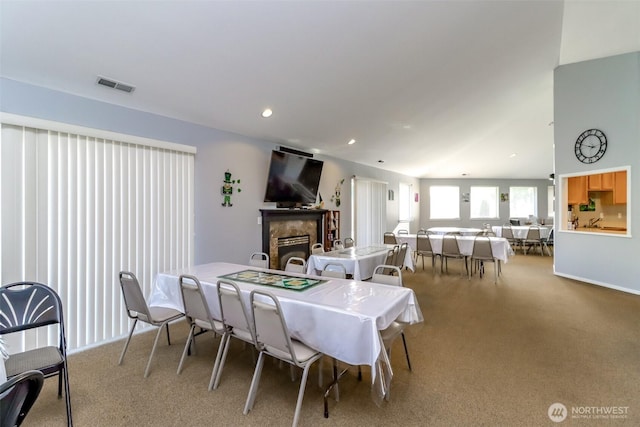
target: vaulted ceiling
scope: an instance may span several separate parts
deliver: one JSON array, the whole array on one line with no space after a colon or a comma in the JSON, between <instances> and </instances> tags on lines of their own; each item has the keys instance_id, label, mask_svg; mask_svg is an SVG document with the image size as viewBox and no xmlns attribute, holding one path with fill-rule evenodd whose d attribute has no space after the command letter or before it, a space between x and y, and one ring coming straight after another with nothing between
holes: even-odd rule
<instances>
[{"instance_id":1,"label":"vaulted ceiling","mask_svg":"<svg viewBox=\"0 0 640 427\"><path fill-rule=\"evenodd\" d=\"M1 28L0 73L2 77L286 145L419 177L520 178L546 178L553 170L553 69L560 64L640 50L640 2L520 1L42 1L0 1ZM136 87L130 94L95 84L99 75ZM267 106L274 111L269 119L259 116Z\"/></svg>"}]
</instances>

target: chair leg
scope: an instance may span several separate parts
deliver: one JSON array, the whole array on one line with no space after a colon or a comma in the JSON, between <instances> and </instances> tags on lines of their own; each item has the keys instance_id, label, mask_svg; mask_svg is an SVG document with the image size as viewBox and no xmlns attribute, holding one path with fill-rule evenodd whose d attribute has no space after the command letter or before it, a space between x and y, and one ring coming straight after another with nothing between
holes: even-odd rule
<instances>
[{"instance_id":1,"label":"chair leg","mask_svg":"<svg viewBox=\"0 0 640 427\"><path fill-rule=\"evenodd\" d=\"M63 372L61 373L64 377L65 396L66 402L67 419L67 423L68 427L73 427L72 414L71 406L70 391L69 381L68 374L68 367L65 359L63 363Z\"/></svg>"},{"instance_id":2,"label":"chair leg","mask_svg":"<svg viewBox=\"0 0 640 427\"><path fill-rule=\"evenodd\" d=\"M408 349L404 332L402 332L401 335L403 341L406 357L409 370L412 371Z\"/></svg>"},{"instance_id":3,"label":"chair leg","mask_svg":"<svg viewBox=\"0 0 640 427\"><path fill-rule=\"evenodd\" d=\"M264 360L264 352L261 351L259 355L258 359L250 387L249 393L247 399L243 413L245 416L251 410L254 404L262 369L263 364Z\"/></svg>"},{"instance_id":4,"label":"chair leg","mask_svg":"<svg viewBox=\"0 0 640 427\"><path fill-rule=\"evenodd\" d=\"M226 355L226 347L228 343L230 337L227 332L221 337L218 350L212 371L212 372L208 389L210 391L218 386L218 385L215 381L218 375L218 371L221 369L220 366L223 353Z\"/></svg>"},{"instance_id":5,"label":"chair leg","mask_svg":"<svg viewBox=\"0 0 640 427\"><path fill-rule=\"evenodd\" d=\"M180 374L182 370L183 364L190 347L191 343L193 339L194 332L196 325L192 323L189 333L183 352L181 357L177 371L177 374Z\"/></svg>"},{"instance_id":6,"label":"chair leg","mask_svg":"<svg viewBox=\"0 0 640 427\"><path fill-rule=\"evenodd\" d=\"M295 427L297 426L301 407L303 399L306 386L306 383L311 363L307 363L303 371L303 375L301 381L295 410L293 422L292 426Z\"/></svg>"},{"instance_id":7,"label":"chair leg","mask_svg":"<svg viewBox=\"0 0 640 427\"><path fill-rule=\"evenodd\" d=\"M167 323L166 327L167 339L168 345L171 345L170 338L169 328L169 324Z\"/></svg>"},{"instance_id":8,"label":"chair leg","mask_svg":"<svg viewBox=\"0 0 640 427\"><path fill-rule=\"evenodd\" d=\"M123 350L120 357L118 364L120 366L122 362L126 352L136 325L138 319L134 319L134 321L129 334Z\"/></svg>"},{"instance_id":9,"label":"chair leg","mask_svg":"<svg viewBox=\"0 0 640 427\"><path fill-rule=\"evenodd\" d=\"M166 326L168 329L168 321L159 326L152 349L145 371L144 376L146 378L148 377L151 365L152 360L156 349L158 340L160 335L162 331L162 328Z\"/></svg>"},{"instance_id":10,"label":"chair leg","mask_svg":"<svg viewBox=\"0 0 640 427\"><path fill-rule=\"evenodd\" d=\"M228 332L226 335L226 341L223 348L223 351L217 371L215 375L215 381L212 389L217 389L220 381L221 376L230 344L231 335Z\"/></svg>"}]
</instances>

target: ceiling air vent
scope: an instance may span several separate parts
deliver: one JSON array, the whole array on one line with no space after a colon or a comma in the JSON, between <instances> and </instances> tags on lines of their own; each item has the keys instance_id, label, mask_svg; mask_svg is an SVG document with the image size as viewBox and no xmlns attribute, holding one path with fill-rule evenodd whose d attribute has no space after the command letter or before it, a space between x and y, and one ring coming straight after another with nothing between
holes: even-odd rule
<instances>
[{"instance_id":1,"label":"ceiling air vent","mask_svg":"<svg viewBox=\"0 0 640 427\"><path fill-rule=\"evenodd\" d=\"M97 84L105 86L114 89L120 90L129 93L133 92L136 88L134 86L115 81L116 80L109 79L102 77L98 77Z\"/></svg>"}]
</instances>

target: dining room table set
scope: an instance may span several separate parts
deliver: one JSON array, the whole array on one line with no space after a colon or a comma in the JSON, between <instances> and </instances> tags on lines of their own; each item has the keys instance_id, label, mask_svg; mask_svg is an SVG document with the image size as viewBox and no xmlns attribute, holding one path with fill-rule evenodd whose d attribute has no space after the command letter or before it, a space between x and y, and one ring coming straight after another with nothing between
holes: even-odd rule
<instances>
[{"instance_id":1,"label":"dining room table set","mask_svg":"<svg viewBox=\"0 0 640 427\"><path fill-rule=\"evenodd\" d=\"M408 325L423 323L423 317L414 291L408 288L355 280L294 273L223 262L215 262L159 273L155 278L149 301L149 306L170 308L184 312L179 282L180 275L191 275L197 277L201 283L206 301L214 318L220 318L221 312L217 295L217 282L222 279L231 280L238 286L242 300L246 307L250 307L250 295L253 290L267 290L279 301L286 324L292 337L333 359L351 365L367 365L371 367L371 377L372 395L376 403L380 403L388 394L393 374L380 332L386 329L394 322L401 322Z\"/></svg>"},{"instance_id":2,"label":"dining room table set","mask_svg":"<svg viewBox=\"0 0 640 427\"><path fill-rule=\"evenodd\" d=\"M507 263L511 255L512 257L515 253L507 239L500 237L496 237L490 236L489 239L491 243L492 251L494 257L503 263ZM456 235L456 238L460 252L463 256L471 257L476 236L477 235ZM442 251L443 241L445 234L428 234L432 249L434 254L441 255ZM417 244L417 234L400 234L396 236L397 242L408 243L412 250L415 251Z\"/></svg>"}]
</instances>

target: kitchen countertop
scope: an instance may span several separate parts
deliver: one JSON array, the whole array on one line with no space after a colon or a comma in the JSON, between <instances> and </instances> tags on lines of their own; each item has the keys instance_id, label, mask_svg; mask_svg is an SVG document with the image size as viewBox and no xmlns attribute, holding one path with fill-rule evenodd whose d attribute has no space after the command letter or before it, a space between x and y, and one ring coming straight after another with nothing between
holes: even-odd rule
<instances>
[{"instance_id":1,"label":"kitchen countertop","mask_svg":"<svg viewBox=\"0 0 640 427\"><path fill-rule=\"evenodd\" d=\"M627 229L620 227L579 227L570 231L591 232L595 233L616 234L621 234L623 235L627 233Z\"/></svg>"}]
</instances>

